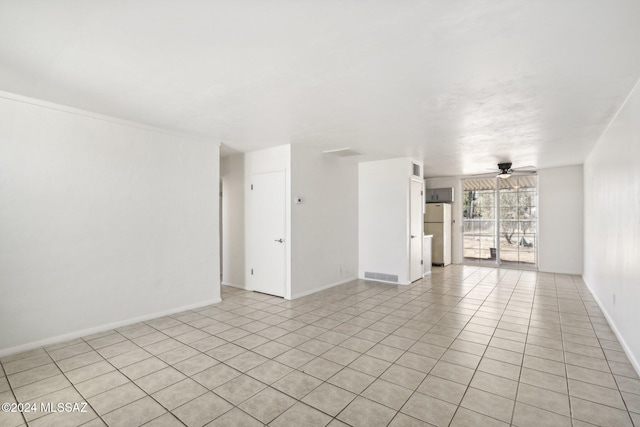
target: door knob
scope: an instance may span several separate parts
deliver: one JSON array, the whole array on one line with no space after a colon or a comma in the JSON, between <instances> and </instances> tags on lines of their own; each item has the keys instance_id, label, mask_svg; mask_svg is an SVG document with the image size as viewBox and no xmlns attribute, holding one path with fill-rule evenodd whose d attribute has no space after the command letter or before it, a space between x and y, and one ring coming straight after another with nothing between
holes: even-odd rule
<instances>
[{"instance_id":1,"label":"door knob","mask_svg":"<svg viewBox=\"0 0 640 427\"><path fill-rule=\"evenodd\" d=\"M412 235L410 236L412 239L418 237L416 236Z\"/></svg>"},{"instance_id":2,"label":"door knob","mask_svg":"<svg viewBox=\"0 0 640 427\"><path fill-rule=\"evenodd\" d=\"M275 242L283 243L283 239L276 239Z\"/></svg>"}]
</instances>

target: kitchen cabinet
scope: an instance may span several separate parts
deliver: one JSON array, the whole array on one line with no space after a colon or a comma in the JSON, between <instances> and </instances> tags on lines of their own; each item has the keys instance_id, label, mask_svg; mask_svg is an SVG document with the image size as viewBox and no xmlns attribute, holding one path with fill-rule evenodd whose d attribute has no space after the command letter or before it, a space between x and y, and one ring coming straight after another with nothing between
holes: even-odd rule
<instances>
[{"instance_id":1,"label":"kitchen cabinet","mask_svg":"<svg viewBox=\"0 0 640 427\"><path fill-rule=\"evenodd\" d=\"M425 199L426 203L452 203L454 200L454 190L453 187L449 188L425 189Z\"/></svg>"}]
</instances>

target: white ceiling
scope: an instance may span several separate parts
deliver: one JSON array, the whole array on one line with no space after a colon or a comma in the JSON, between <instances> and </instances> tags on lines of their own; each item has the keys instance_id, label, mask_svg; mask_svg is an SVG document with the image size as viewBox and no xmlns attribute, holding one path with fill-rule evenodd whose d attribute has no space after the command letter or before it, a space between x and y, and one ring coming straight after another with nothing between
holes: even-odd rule
<instances>
[{"instance_id":1,"label":"white ceiling","mask_svg":"<svg viewBox=\"0 0 640 427\"><path fill-rule=\"evenodd\" d=\"M374 156L414 156L424 160L427 177L481 173L501 160L513 160L514 166L535 165L540 168L581 163L640 77L640 2L636 0L456 0L254 0L203 1L121 0L0 0L0 90L11 92L178 131L205 135L223 143L231 150L246 151L287 143L314 145L321 149L347 147Z\"/></svg>"}]
</instances>

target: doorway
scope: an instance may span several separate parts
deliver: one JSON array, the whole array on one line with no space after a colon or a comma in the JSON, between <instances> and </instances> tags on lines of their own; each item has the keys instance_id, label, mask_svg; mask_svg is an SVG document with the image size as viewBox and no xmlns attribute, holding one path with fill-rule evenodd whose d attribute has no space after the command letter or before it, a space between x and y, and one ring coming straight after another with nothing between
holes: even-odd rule
<instances>
[{"instance_id":1,"label":"doorway","mask_svg":"<svg viewBox=\"0 0 640 427\"><path fill-rule=\"evenodd\" d=\"M286 248L285 233L286 228L285 219L285 171L275 171L273 172L259 173L251 175L250 194L251 206L249 210L249 229L247 254L248 282L251 290L281 297L285 296L285 272Z\"/></svg>"},{"instance_id":2,"label":"doorway","mask_svg":"<svg viewBox=\"0 0 640 427\"><path fill-rule=\"evenodd\" d=\"M537 176L512 176L507 179L492 178L463 180L463 251L464 263L472 264L514 266L521 268L535 268L537 264L537 234L538 221L537 198Z\"/></svg>"},{"instance_id":3,"label":"doorway","mask_svg":"<svg viewBox=\"0 0 640 427\"><path fill-rule=\"evenodd\" d=\"M423 254L422 250L424 229L423 214L423 182L411 180L410 207L410 281L413 282L422 278L423 266Z\"/></svg>"}]
</instances>

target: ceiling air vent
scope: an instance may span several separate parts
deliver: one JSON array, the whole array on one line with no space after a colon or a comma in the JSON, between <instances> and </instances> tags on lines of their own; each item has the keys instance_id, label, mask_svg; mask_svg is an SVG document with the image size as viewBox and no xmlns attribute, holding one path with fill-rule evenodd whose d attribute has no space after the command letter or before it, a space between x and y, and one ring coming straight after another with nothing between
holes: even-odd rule
<instances>
[{"instance_id":1,"label":"ceiling air vent","mask_svg":"<svg viewBox=\"0 0 640 427\"><path fill-rule=\"evenodd\" d=\"M360 156L363 153L353 150L349 147L345 147L343 148L342 148L327 150L322 151L323 154L331 154L340 157Z\"/></svg>"}]
</instances>

